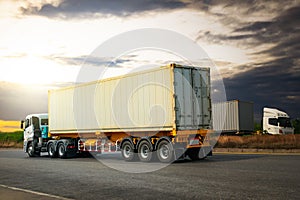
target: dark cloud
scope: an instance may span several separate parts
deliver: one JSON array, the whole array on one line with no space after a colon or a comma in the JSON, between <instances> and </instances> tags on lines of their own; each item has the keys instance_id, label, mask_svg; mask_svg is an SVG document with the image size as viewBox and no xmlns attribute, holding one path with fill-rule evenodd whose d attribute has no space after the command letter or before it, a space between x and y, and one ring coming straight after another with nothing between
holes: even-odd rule
<instances>
[{"instance_id":1,"label":"dark cloud","mask_svg":"<svg viewBox=\"0 0 300 200\"><path fill-rule=\"evenodd\" d=\"M291 45L295 39L299 41L300 21L300 5L297 7L293 7L288 9L273 19L269 21L260 22L256 22L250 23L245 26L241 28L237 28L234 32L241 32L239 33L248 32L256 33L248 36L254 39L257 41L264 44L269 43L278 43L279 46L282 43L291 42Z\"/></svg>"},{"instance_id":2,"label":"dark cloud","mask_svg":"<svg viewBox=\"0 0 300 200\"><path fill-rule=\"evenodd\" d=\"M270 106L284 109L294 117L300 117L300 91L299 87L300 83L300 16L300 5L289 8L285 9L282 7L277 7L277 9L283 8L278 14L269 20L248 22L237 22L232 30L231 34L216 34L212 31L205 31L199 32L198 40L205 40L215 44L226 44L237 45L241 48L252 51L251 56L256 58L253 63L243 65L236 67L239 73L229 78L224 79L228 99L239 99L255 102L255 115L257 121L261 116L261 110L263 106ZM248 10L258 10L249 4L249 8L245 12ZM257 47L264 50L254 51L251 49L257 49Z\"/></svg>"},{"instance_id":3,"label":"dark cloud","mask_svg":"<svg viewBox=\"0 0 300 200\"><path fill-rule=\"evenodd\" d=\"M268 63L260 63L264 67L253 68L245 72L239 74L233 77L224 79L224 83L226 88L227 99L238 99L243 100L250 101L254 102L255 106L255 115L256 121L259 121L261 117L261 111L263 106L267 106L276 107L286 110L291 116L295 118L300 116L300 106L298 105L300 101L299 84L300 86L300 73L297 74L293 71L288 70L292 64L291 60L286 58L282 58Z\"/></svg>"},{"instance_id":4,"label":"dark cloud","mask_svg":"<svg viewBox=\"0 0 300 200\"><path fill-rule=\"evenodd\" d=\"M138 13L147 11L156 10L173 9L185 7L187 3L177 0L163 0L165 1L157 0L146 0L142 1L138 0L126 0L128 1L116 0L113 1L109 0L91 0L87 1L83 0L63 0L60 4L56 6L52 4L45 4L40 7L34 6L30 4L25 7L20 8L23 14L34 15L40 15L49 17L70 18L74 18L90 16L94 16L95 14L106 15L127 16Z\"/></svg>"},{"instance_id":5,"label":"dark cloud","mask_svg":"<svg viewBox=\"0 0 300 200\"><path fill-rule=\"evenodd\" d=\"M245 0L241 1L225 0L192 0L188 6L190 8L199 10L204 12L212 16L215 16L217 20L221 22L225 25L229 27L237 27L247 22L251 17L257 19L261 16L265 16L267 15L271 16L275 16L288 8L293 7L300 3L295 0L288 0L284 1L272 0L267 1L263 0Z\"/></svg>"},{"instance_id":6,"label":"dark cloud","mask_svg":"<svg viewBox=\"0 0 300 200\"><path fill-rule=\"evenodd\" d=\"M128 55L123 57L125 58L116 58L118 59L112 58L97 57L91 56L86 56L68 57L56 55L51 55L53 56L46 57L47 59L54 60L65 65L83 66L88 67L90 66L95 67L114 67L116 68L121 67L120 65L124 64L131 61L136 56L134 55Z\"/></svg>"},{"instance_id":7,"label":"dark cloud","mask_svg":"<svg viewBox=\"0 0 300 200\"><path fill-rule=\"evenodd\" d=\"M222 44L227 43L238 42L243 43L245 48L252 46L271 44L278 44L274 49L278 47L286 47L292 45L299 45L294 42L299 41L300 37L299 33L300 29L300 4L299 6L290 8L284 11L280 14L269 21L265 21L243 22L243 24L236 24L236 26L230 34L216 34L212 31L200 31L197 40L206 40L212 43Z\"/></svg>"}]
</instances>

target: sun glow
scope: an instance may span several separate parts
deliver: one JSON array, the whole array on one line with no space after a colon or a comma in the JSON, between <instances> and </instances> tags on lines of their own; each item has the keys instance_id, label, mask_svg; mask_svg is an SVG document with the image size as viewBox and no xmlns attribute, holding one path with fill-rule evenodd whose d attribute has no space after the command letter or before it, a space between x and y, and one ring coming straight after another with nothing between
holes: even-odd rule
<instances>
[{"instance_id":1,"label":"sun glow","mask_svg":"<svg viewBox=\"0 0 300 200\"><path fill-rule=\"evenodd\" d=\"M29 84L52 84L56 82L70 82L74 81L78 72L78 67L74 66L62 66L50 60L38 57L30 56L26 56L18 58L10 59L2 62L2 66L6 66L0 68L0 80L10 82Z\"/></svg>"}]
</instances>

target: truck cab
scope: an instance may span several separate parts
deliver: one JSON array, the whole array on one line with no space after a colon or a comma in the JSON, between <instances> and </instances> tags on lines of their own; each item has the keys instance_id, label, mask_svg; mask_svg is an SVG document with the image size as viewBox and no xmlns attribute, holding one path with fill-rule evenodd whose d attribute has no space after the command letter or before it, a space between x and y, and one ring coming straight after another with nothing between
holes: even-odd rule
<instances>
[{"instance_id":1,"label":"truck cab","mask_svg":"<svg viewBox=\"0 0 300 200\"><path fill-rule=\"evenodd\" d=\"M263 110L263 131L266 133L274 135L289 134L293 134L294 132L294 128L293 128L291 123L290 118L287 113L284 112L280 110L273 108L269 108L265 107Z\"/></svg>"},{"instance_id":2,"label":"truck cab","mask_svg":"<svg viewBox=\"0 0 300 200\"><path fill-rule=\"evenodd\" d=\"M24 143L23 148L24 152L28 154L30 158L31 157L41 156L40 155L41 152L48 152L50 157L54 157L58 156L64 158L70 155L73 156L77 153L77 138L67 137L53 137L49 131L48 120L48 114L46 113L41 114L31 114L27 116L24 121L21 121L21 127L24 131Z\"/></svg>"},{"instance_id":3,"label":"truck cab","mask_svg":"<svg viewBox=\"0 0 300 200\"><path fill-rule=\"evenodd\" d=\"M21 127L24 131L24 142L23 149L30 157L37 156L39 153L42 146L42 143L46 141L49 137L48 132L48 114L44 113L42 114L33 114L26 116L25 121L21 121Z\"/></svg>"}]
</instances>

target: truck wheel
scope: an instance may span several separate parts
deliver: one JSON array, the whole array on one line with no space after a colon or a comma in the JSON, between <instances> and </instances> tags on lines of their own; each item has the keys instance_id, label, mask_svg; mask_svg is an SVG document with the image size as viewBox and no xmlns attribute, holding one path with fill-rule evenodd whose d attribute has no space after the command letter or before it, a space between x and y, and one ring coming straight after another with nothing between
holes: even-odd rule
<instances>
[{"instance_id":1,"label":"truck wheel","mask_svg":"<svg viewBox=\"0 0 300 200\"><path fill-rule=\"evenodd\" d=\"M59 158L65 158L66 156L66 149L64 144L63 143L59 143L58 148L58 154Z\"/></svg>"},{"instance_id":2,"label":"truck wheel","mask_svg":"<svg viewBox=\"0 0 300 200\"><path fill-rule=\"evenodd\" d=\"M174 154L174 152L172 144L166 140L162 140L161 143L160 141L157 147L157 158L158 158L160 162L166 163L170 163L173 162Z\"/></svg>"},{"instance_id":3,"label":"truck wheel","mask_svg":"<svg viewBox=\"0 0 300 200\"><path fill-rule=\"evenodd\" d=\"M144 162L148 162L151 161L153 152L152 151L152 145L146 140L145 140L141 142L138 147L138 156L140 160L140 161Z\"/></svg>"},{"instance_id":4,"label":"truck wheel","mask_svg":"<svg viewBox=\"0 0 300 200\"><path fill-rule=\"evenodd\" d=\"M28 145L27 152L29 157L35 157L35 154L34 149L32 143L29 143Z\"/></svg>"},{"instance_id":5,"label":"truck wheel","mask_svg":"<svg viewBox=\"0 0 300 200\"><path fill-rule=\"evenodd\" d=\"M132 161L136 160L136 154L134 152L134 148L131 142L127 141L125 141L122 145L121 150L123 159L126 161Z\"/></svg>"},{"instance_id":6,"label":"truck wheel","mask_svg":"<svg viewBox=\"0 0 300 200\"><path fill-rule=\"evenodd\" d=\"M56 157L56 153L54 144L52 143L51 142L48 146L48 153L51 158L52 158Z\"/></svg>"}]
</instances>

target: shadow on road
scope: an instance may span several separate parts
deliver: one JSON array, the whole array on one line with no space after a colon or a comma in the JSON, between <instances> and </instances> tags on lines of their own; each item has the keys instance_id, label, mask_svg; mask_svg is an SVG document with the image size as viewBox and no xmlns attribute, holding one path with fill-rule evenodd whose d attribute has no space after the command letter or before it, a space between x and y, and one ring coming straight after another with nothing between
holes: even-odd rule
<instances>
[{"instance_id":1,"label":"shadow on road","mask_svg":"<svg viewBox=\"0 0 300 200\"><path fill-rule=\"evenodd\" d=\"M185 160L183 161L178 161L175 163L188 162L197 162L201 163L201 162L205 163L220 162L236 161L243 160L255 159L265 157L269 155L255 154L221 154L223 155L217 154L219 155L214 155L198 161Z\"/></svg>"},{"instance_id":2,"label":"shadow on road","mask_svg":"<svg viewBox=\"0 0 300 200\"><path fill-rule=\"evenodd\" d=\"M178 165L182 164L183 163L206 163L223 162L245 160L260 158L269 156L270 155L260 154L215 154L212 156L210 156L202 160L197 161L193 161L188 158L179 160L174 162L173 164ZM75 158L69 159L62 159L65 160L78 160L76 159L87 161L95 161L103 159L122 160L121 154L119 153L106 154L92 153L87 152L85 153L78 154ZM41 157L30 158L21 150L17 150L13 149L15 150L8 150L0 151L0 157L14 158L37 159L51 159L48 155L47 153L43 153L42 152ZM57 159L59 158L55 158L53 159Z\"/></svg>"}]
</instances>

